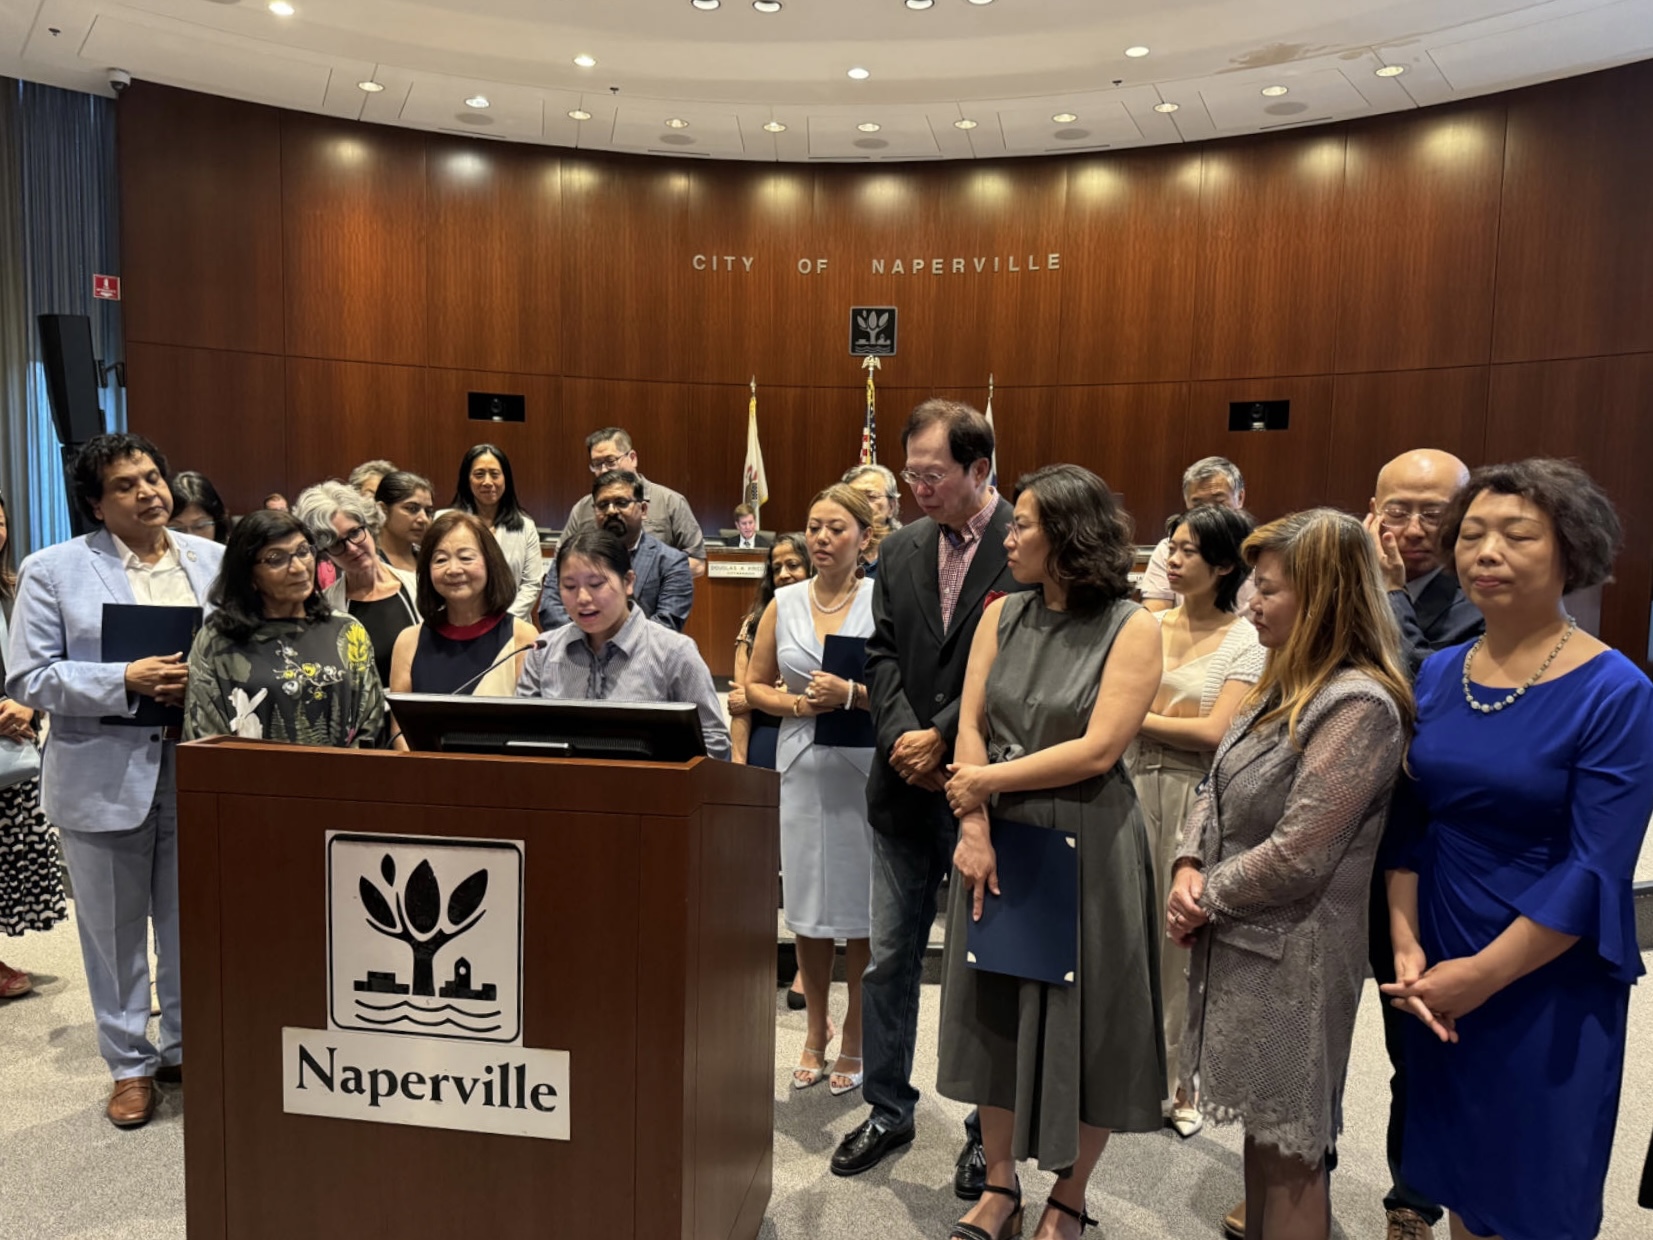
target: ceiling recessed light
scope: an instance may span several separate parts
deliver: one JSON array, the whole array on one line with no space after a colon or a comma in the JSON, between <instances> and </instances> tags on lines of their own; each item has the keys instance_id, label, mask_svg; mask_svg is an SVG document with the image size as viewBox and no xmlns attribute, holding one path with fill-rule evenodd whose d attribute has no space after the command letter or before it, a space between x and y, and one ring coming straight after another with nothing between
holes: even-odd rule
<instances>
[{"instance_id":1,"label":"ceiling recessed light","mask_svg":"<svg viewBox=\"0 0 1653 1240\"><path fill-rule=\"evenodd\" d=\"M1179 106L1176 102L1165 101L1153 106L1156 112L1168 114L1173 113L1179 110Z\"/></svg>"},{"instance_id":2,"label":"ceiling recessed light","mask_svg":"<svg viewBox=\"0 0 1653 1240\"><path fill-rule=\"evenodd\" d=\"M967 118L962 118L952 123L954 127L963 130L969 130L977 127L978 123L974 120Z\"/></svg>"},{"instance_id":3,"label":"ceiling recessed light","mask_svg":"<svg viewBox=\"0 0 1653 1240\"><path fill-rule=\"evenodd\" d=\"M568 112L569 117L577 121L583 121L591 119L592 114L582 108L576 108Z\"/></svg>"},{"instance_id":4,"label":"ceiling recessed light","mask_svg":"<svg viewBox=\"0 0 1653 1240\"><path fill-rule=\"evenodd\" d=\"M913 10L924 10L934 6L935 0L905 0L906 7Z\"/></svg>"},{"instance_id":5,"label":"ceiling recessed light","mask_svg":"<svg viewBox=\"0 0 1653 1240\"><path fill-rule=\"evenodd\" d=\"M709 11L714 10L720 7L721 0L690 0L692 6L703 11Z\"/></svg>"},{"instance_id":6,"label":"ceiling recessed light","mask_svg":"<svg viewBox=\"0 0 1653 1240\"><path fill-rule=\"evenodd\" d=\"M969 3L980 6L992 3L994 0L969 0Z\"/></svg>"},{"instance_id":7,"label":"ceiling recessed light","mask_svg":"<svg viewBox=\"0 0 1653 1240\"><path fill-rule=\"evenodd\" d=\"M857 125L858 130L865 133L874 133L879 131L881 127L877 122L864 122Z\"/></svg>"},{"instance_id":8,"label":"ceiling recessed light","mask_svg":"<svg viewBox=\"0 0 1653 1240\"><path fill-rule=\"evenodd\" d=\"M1262 88L1260 93L1264 96L1269 97L1277 97L1286 95L1290 89L1283 85L1271 85Z\"/></svg>"},{"instance_id":9,"label":"ceiling recessed light","mask_svg":"<svg viewBox=\"0 0 1653 1240\"><path fill-rule=\"evenodd\" d=\"M683 129L689 127L690 122L682 118L677 117L673 117L667 119L664 123L668 128L677 129Z\"/></svg>"},{"instance_id":10,"label":"ceiling recessed light","mask_svg":"<svg viewBox=\"0 0 1653 1240\"><path fill-rule=\"evenodd\" d=\"M847 76L855 80L864 80L870 77L870 71L862 67L852 67L847 72Z\"/></svg>"},{"instance_id":11,"label":"ceiling recessed light","mask_svg":"<svg viewBox=\"0 0 1653 1240\"><path fill-rule=\"evenodd\" d=\"M468 98L463 102L469 107L479 109L484 109L490 106L490 102L487 97L479 94Z\"/></svg>"},{"instance_id":12,"label":"ceiling recessed light","mask_svg":"<svg viewBox=\"0 0 1653 1240\"><path fill-rule=\"evenodd\" d=\"M581 54L573 57L573 63L578 66L584 68L593 68L597 63L596 59L588 54Z\"/></svg>"},{"instance_id":13,"label":"ceiling recessed light","mask_svg":"<svg viewBox=\"0 0 1653 1240\"><path fill-rule=\"evenodd\" d=\"M761 127L766 131L773 134L783 132L787 129L786 125L776 120L772 120Z\"/></svg>"},{"instance_id":14,"label":"ceiling recessed light","mask_svg":"<svg viewBox=\"0 0 1653 1240\"><path fill-rule=\"evenodd\" d=\"M1066 112L1052 115L1052 121L1059 124L1069 124L1075 122L1078 118L1076 114Z\"/></svg>"},{"instance_id":15,"label":"ceiling recessed light","mask_svg":"<svg viewBox=\"0 0 1653 1240\"><path fill-rule=\"evenodd\" d=\"M1381 77L1396 77L1406 72L1406 66L1402 65L1387 65L1376 70L1375 75Z\"/></svg>"},{"instance_id":16,"label":"ceiling recessed light","mask_svg":"<svg viewBox=\"0 0 1653 1240\"><path fill-rule=\"evenodd\" d=\"M271 13L281 17L289 17L294 15L295 11L293 5L284 0L271 0L267 7Z\"/></svg>"},{"instance_id":17,"label":"ceiling recessed light","mask_svg":"<svg viewBox=\"0 0 1653 1240\"><path fill-rule=\"evenodd\" d=\"M779 12L783 6L780 0L753 0L753 7L757 12L769 14Z\"/></svg>"},{"instance_id":18,"label":"ceiling recessed light","mask_svg":"<svg viewBox=\"0 0 1653 1240\"><path fill-rule=\"evenodd\" d=\"M384 85L372 80L365 80L358 83L358 88L367 93L376 93L381 92L385 89Z\"/></svg>"},{"instance_id":19,"label":"ceiling recessed light","mask_svg":"<svg viewBox=\"0 0 1653 1240\"><path fill-rule=\"evenodd\" d=\"M1126 49L1124 53L1127 57L1134 58L1147 57L1150 53L1149 47L1137 45Z\"/></svg>"}]
</instances>

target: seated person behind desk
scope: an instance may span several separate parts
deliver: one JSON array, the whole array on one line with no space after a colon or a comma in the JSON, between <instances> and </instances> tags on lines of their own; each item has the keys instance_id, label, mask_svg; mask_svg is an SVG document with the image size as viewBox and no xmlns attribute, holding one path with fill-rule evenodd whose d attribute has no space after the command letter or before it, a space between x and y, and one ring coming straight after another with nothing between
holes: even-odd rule
<instances>
[{"instance_id":1,"label":"seated person behind desk","mask_svg":"<svg viewBox=\"0 0 1653 1240\"><path fill-rule=\"evenodd\" d=\"M758 532L758 517L752 505L743 502L733 510L735 529L735 537L728 545L741 549L766 549L772 546L774 541L772 536Z\"/></svg>"},{"instance_id":2,"label":"seated person behind desk","mask_svg":"<svg viewBox=\"0 0 1653 1240\"><path fill-rule=\"evenodd\" d=\"M231 533L220 572L208 595L213 608L190 650L183 737L186 741L219 734L321 746L346 747L375 743L385 718L385 701L368 634L359 620L333 611L315 584L316 553L305 525L292 514L263 510L246 515Z\"/></svg>"},{"instance_id":3,"label":"seated person behind desk","mask_svg":"<svg viewBox=\"0 0 1653 1240\"><path fill-rule=\"evenodd\" d=\"M693 572L685 552L662 542L644 528L649 508L643 478L628 469L605 471L593 481L592 502L602 529L618 537L627 549L635 580L632 599L648 618L677 632L684 628L694 599ZM567 624L570 618L561 598L558 579L560 573L556 569L545 576L539 608L542 629L549 630Z\"/></svg>"},{"instance_id":4,"label":"seated person behind desk","mask_svg":"<svg viewBox=\"0 0 1653 1240\"><path fill-rule=\"evenodd\" d=\"M574 619L546 635L546 646L528 653L516 696L642 702L687 702L697 707L708 755L727 760L731 742L711 676L693 639L652 622L631 602L634 577L624 542L608 530L585 530L564 539L557 552L556 571L563 610Z\"/></svg>"},{"instance_id":5,"label":"seated person behind desk","mask_svg":"<svg viewBox=\"0 0 1653 1240\"><path fill-rule=\"evenodd\" d=\"M513 660L504 658L509 650L533 644L538 634L531 624L508 614L516 593L514 572L503 552L480 519L468 513L450 511L437 518L424 534L416 571L416 592L424 622L406 629L397 637L391 664L391 691L505 697L513 696L526 651Z\"/></svg>"}]
</instances>

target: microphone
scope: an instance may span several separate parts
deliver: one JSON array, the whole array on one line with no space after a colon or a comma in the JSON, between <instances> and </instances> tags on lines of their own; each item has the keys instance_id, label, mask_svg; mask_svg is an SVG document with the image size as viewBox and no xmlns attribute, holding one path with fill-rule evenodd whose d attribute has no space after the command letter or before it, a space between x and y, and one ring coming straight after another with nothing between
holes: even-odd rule
<instances>
[{"instance_id":1,"label":"microphone","mask_svg":"<svg viewBox=\"0 0 1653 1240\"><path fill-rule=\"evenodd\" d=\"M463 695L475 686L492 671L507 661L524 652L543 648L548 644L548 640L544 635L534 641L511 650L488 667L453 691L454 696Z\"/></svg>"}]
</instances>

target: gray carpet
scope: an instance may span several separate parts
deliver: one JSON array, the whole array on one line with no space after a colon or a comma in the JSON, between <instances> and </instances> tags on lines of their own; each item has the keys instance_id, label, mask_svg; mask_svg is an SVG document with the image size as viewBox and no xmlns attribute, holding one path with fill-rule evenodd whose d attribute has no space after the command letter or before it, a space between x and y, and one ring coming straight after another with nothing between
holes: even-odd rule
<instances>
[{"instance_id":1,"label":"gray carpet","mask_svg":"<svg viewBox=\"0 0 1653 1240\"><path fill-rule=\"evenodd\" d=\"M9 1240L180 1240L183 1236L182 1089L165 1087L158 1118L141 1131L118 1133L101 1116L108 1085L96 1048L72 923L45 934L0 941L0 958L36 974L37 994L0 1005L0 1237ZM788 1012L776 991L778 1058L775 1082L775 1192L761 1235L772 1240L826 1240L870 1236L891 1240L943 1236L962 1210L949 1191L965 1108L928 1093L920 1105L918 1139L908 1149L865 1176L846 1181L830 1176L826 1161L834 1145L865 1113L858 1094L833 1099L823 1085L797 1093L789 1088L789 1068L803 1039L803 1015ZM1241 1195L1238 1129L1208 1129L1186 1143L1167 1133L1117 1138L1110 1146L1090 1186L1089 1205L1107 1240L1192 1240L1219 1235L1215 1220ZM1382 1151L1388 1079L1373 991L1362 1008L1348 1089L1341 1167L1334 1179L1335 1235L1364 1240L1383 1236L1380 1196L1387 1183ZM1615 1158L1608 1181L1604 1238L1626 1240L1653 1235L1653 1215L1634 1206L1636 1184L1653 1117L1653 986L1638 986L1631 1007L1631 1042ZM924 987L917 1081L934 1080L938 991ZM1032 1170L1023 1176L1030 1201L1041 1202L1052 1178ZM843 987L837 986L834 1003L841 1017Z\"/></svg>"}]
</instances>

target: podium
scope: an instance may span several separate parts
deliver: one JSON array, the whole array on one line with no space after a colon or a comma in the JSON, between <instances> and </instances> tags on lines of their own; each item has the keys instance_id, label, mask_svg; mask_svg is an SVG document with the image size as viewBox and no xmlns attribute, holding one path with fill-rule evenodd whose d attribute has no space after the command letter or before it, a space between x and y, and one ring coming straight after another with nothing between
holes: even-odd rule
<instances>
[{"instance_id":1,"label":"podium","mask_svg":"<svg viewBox=\"0 0 1653 1240\"><path fill-rule=\"evenodd\" d=\"M178 748L183 1013L186 1032L186 1212L190 1240L310 1237L682 1237L750 1240L758 1231L771 1192L778 782L774 773L705 759L659 764L302 748L219 737ZM350 1045L381 1048L387 1064L489 1062L486 1109L477 1074L454 1068L438 1102L435 1073L360 1070L376 1096L349 1095ZM503 1013L441 1040L426 1033L343 1031L332 1019L408 1020L423 1012ZM564 1139L471 1130L470 1124L549 1121L565 1124ZM389 944L388 966L362 974L342 958L357 942ZM566 1077L550 1086L514 1062L542 1060L563 1051ZM354 1119L293 1112L294 1098L353 1108ZM423 933L452 939L422 961L406 945ZM492 952L519 937L520 977ZM301 1036L310 1058L295 1062L290 1044ZM517 867L520 906L511 906L511 866ZM517 1034L515 1044L469 1041Z\"/></svg>"}]
</instances>

